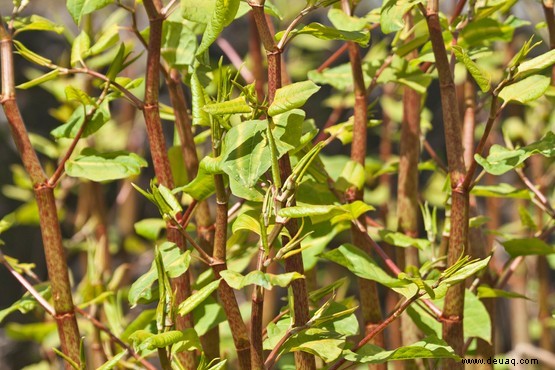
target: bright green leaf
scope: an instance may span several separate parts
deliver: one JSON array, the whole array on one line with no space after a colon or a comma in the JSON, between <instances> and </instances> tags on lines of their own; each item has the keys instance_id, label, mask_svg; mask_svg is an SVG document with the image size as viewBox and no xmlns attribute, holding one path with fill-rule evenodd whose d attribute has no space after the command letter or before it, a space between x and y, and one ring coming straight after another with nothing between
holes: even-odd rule
<instances>
[{"instance_id":1,"label":"bright green leaf","mask_svg":"<svg viewBox=\"0 0 555 370\"><path fill-rule=\"evenodd\" d=\"M78 156L67 161L65 165L66 173L70 176L84 178L98 182L121 179L140 174L141 168L147 166L147 162L142 158L136 154L122 151L107 153L100 153L91 148L85 148Z\"/></svg>"},{"instance_id":2,"label":"bright green leaf","mask_svg":"<svg viewBox=\"0 0 555 370\"><path fill-rule=\"evenodd\" d=\"M506 103L511 101L523 104L536 100L542 96L550 85L551 81L550 77L542 76L544 75L533 75L522 80L518 81L503 88L499 93L499 97Z\"/></svg>"},{"instance_id":3,"label":"bright green leaf","mask_svg":"<svg viewBox=\"0 0 555 370\"><path fill-rule=\"evenodd\" d=\"M486 286L479 286L477 289L477 294L480 299L485 298L518 298L529 299L524 295L499 289L494 289L490 287Z\"/></svg>"},{"instance_id":4,"label":"bright green leaf","mask_svg":"<svg viewBox=\"0 0 555 370\"><path fill-rule=\"evenodd\" d=\"M76 24L80 24L83 15L89 14L106 6L114 2L114 0L67 0L66 5L68 10Z\"/></svg>"},{"instance_id":5,"label":"bright green leaf","mask_svg":"<svg viewBox=\"0 0 555 370\"><path fill-rule=\"evenodd\" d=\"M428 249L431 245L430 240L423 239L413 238L400 232L395 232L388 230L384 229L379 231L379 234L382 239L389 244L399 247L407 248L410 247L415 247L421 250Z\"/></svg>"},{"instance_id":6,"label":"bright green leaf","mask_svg":"<svg viewBox=\"0 0 555 370\"><path fill-rule=\"evenodd\" d=\"M200 44L197 50L196 55L198 56L205 52L208 48L217 38L225 26L233 20L238 10L240 0L216 0L213 12L208 23Z\"/></svg>"},{"instance_id":7,"label":"bright green leaf","mask_svg":"<svg viewBox=\"0 0 555 370\"><path fill-rule=\"evenodd\" d=\"M227 283L231 287L236 290L240 290L249 285L257 285L269 290L271 290L273 286L287 287L292 281L304 277L300 274L295 272L276 275L275 274L265 273L259 270L252 271L244 276L237 272L229 270L225 270L220 273L222 277Z\"/></svg>"},{"instance_id":8,"label":"bright green leaf","mask_svg":"<svg viewBox=\"0 0 555 370\"><path fill-rule=\"evenodd\" d=\"M484 93L489 91L491 88L491 77L487 72L483 70L471 59L466 51L461 47L457 45L453 45L452 49L457 59L464 64L466 68L470 73L480 88Z\"/></svg>"},{"instance_id":9,"label":"bright green leaf","mask_svg":"<svg viewBox=\"0 0 555 370\"><path fill-rule=\"evenodd\" d=\"M88 55L90 51L90 39L88 35L85 31L81 31L81 32L74 40L72 45L71 54L71 65L74 66L83 61Z\"/></svg>"},{"instance_id":10,"label":"bright green leaf","mask_svg":"<svg viewBox=\"0 0 555 370\"><path fill-rule=\"evenodd\" d=\"M178 311L180 315L184 316L191 312L212 294L219 286L221 279L218 279L208 284L190 296L184 301L179 305Z\"/></svg>"},{"instance_id":11,"label":"bright green leaf","mask_svg":"<svg viewBox=\"0 0 555 370\"><path fill-rule=\"evenodd\" d=\"M275 96L274 100L268 109L268 114L271 116L275 116L293 109L302 107L309 98L321 88L310 81L303 81L288 85L277 90Z\"/></svg>"}]
</instances>

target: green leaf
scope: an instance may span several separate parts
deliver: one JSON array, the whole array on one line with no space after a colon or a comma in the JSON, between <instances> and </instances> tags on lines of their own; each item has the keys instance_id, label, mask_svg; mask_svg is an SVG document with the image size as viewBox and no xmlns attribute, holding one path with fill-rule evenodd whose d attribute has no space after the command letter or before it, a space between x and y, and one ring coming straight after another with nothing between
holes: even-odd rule
<instances>
[{"instance_id":1,"label":"green leaf","mask_svg":"<svg viewBox=\"0 0 555 370\"><path fill-rule=\"evenodd\" d=\"M524 295L513 292L510 292L499 289L494 289L490 287L482 285L477 288L477 295L480 299L487 298L517 298L530 299Z\"/></svg>"},{"instance_id":2,"label":"green leaf","mask_svg":"<svg viewBox=\"0 0 555 370\"><path fill-rule=\"evenodd\" d=\"M252 109L247 103L244 96L240 96L234 99L222 102L214 103L205 105L202 109L206 112L212 115L225 115L229 114L250 113L252 112Z\"/></svg>"},{"instance_id":3,"label":"green leaf","mask_svg":"<svg viewBox=\"0 0 555 370\"><path fill-rule=\"evenodd\" d=\"M59 69L55 69L43 75L33 79L29 81L16 86L17 88L25 90L26 89L39 85L43 83L54 79L58 76L60 72Z\"/></svg>"},{"instance_id":4,"label":"green leaf","mask_svg":"<svg viewBox=\"0 0 555 370\"><path fill-rule=\"evenodd\" d=\"M245 276L237 272L229 270L225 270L220 273L222 277L227 283L231 287L236 290L240 290L249 285L257 285L269 290L271 290L273 286L287 287L294 280L304 278L304 276L296 272L280 274L278 275L268 273L264 273L259 270L251 271Z\"/></svg>"},{"instance_id":5,"label":"green leaf","mask_svg":"<svg viewBox=\"0 0 555 370\"><path fill-rule=\"evenodd\" d=\"M277 89L274 100L268 109L268 114L271 116L275 116L286 112L293 109L302 107L310 97L320 89L320 87L316 85L311 81L303 81L288 85L279 89Z\"/></svg>"},{"instance_id":6,"label":"green leaf","mask_svg":"<svg viewBox=\"0 0 555 370\"><path fill-rule=\"evenodd\" d=\"M255 120L241 123L231 128L225 136L222 157L222 170L232 178L244 186L249 188L253 187L258 180L271 166L271 159L265 133L268 125L267 120Z\"/></svg>"},{"instance_id":7,"label":"green leaf","mask_svg":"<svg viewBox=\"0 0 555 370\"><path fill-rule=\"evenodd\" d=\"M345 165L340 175L335 184L336 189L344 193L349 188L353 187L359 190L363 188L366 178L364 167L359 163L350 159Z\"/></svg>"},{"instance_id":8,"label":"green leaf","mask_svg":"<svg viewBox=\"0 0 555 370\"><path fill-rule=\"evenodd\" d=\"M359 277L377 282L385 286L392 288L407 285L407 283L393 277L392 277L379 267L377 263L368 255L366 253L355 246L350 244L344 244L339 247L323 254L322 257L338 264L346 268L354 274Z\"/></svg>"},{"instance_id":9,"label":"green leaf","mask_svg":"<svg viewBox=\"0 0 555 370\"><path fill-rule=\"evenodd\" d=\"M487 158L484 158L477 154L475 156L476 161L489 173L496 175L500 175L517 167L533 154L540 154L546 157L555 157L555 133L550 131L539 141L517 149L511 150L496 144L491 147Z\"/></svg>"},{"instance_id":10,"label":"green leaf","mask_svg":"<svg viewBox=\"0 0 555 370\"><path fill-rule=\"evenodd\" d=\"M190 0L186 1L181 1L181 7L183 18L194 22L208 24L210 20L214 11L216 0L193 1Z\"/></svg>"},{"instance_id":11,"label":"green leaf","mask_svg":"<svg viewBox=\"0 0 555 370\"><path fill-rule=\"evenodd\" d=\"M180 344L180 346L185 345L187 349L200 349L200 342L198 336L194 330L195 329L186 329L182 331L173 330L162 333L149 336L145 340L140 342L139 348L145 348L149 350L153 350L159 348L163 348L174 345ZM185 342L187 343L180 343Z\"/></svg>"},{"instance_id":12,"label":"green leaf","mask_svg":"<svg viewBox=\"0 0 555 370\"><path fill-rule=\"evenodd\" d=\"M340 30L351 31L362 31L367 26L367 22L365 19L347 15L346 13L339 9L331 8L327 13L328 18L334 26L336 28Z\"/></svg>"},{"instance_id":13,"label":"green leaf","mask_svg":"<svg viewBox=\"0 0 555 370\"><path fill-rule=\"evenodd\" d=\"M406 13L414 6L419 3L422 3L422 1L409 0L385 0L380 10L380 25L383 33L387 34L401 30L405 24L403 18Z\"/></svg>"},{"instance_id":14,"label":"green leaf","mask_svg":"<svg viewBox=\"0 0 555 370\"><path fill-rule=\"evenodd\" d=\"M305 34L310 35L322 40L334 40L353 41L365 47L370 42L370 34L367 30L363 31L357 31L339 30L335 28L328 27L316 22L314 22L307 25L301 25L295 29L290 34L289 39L299 35ZM283 37L285 31L281 31L275 36L278 41Z\"/></svg>"},{"instance_id":15,"label":"green leaf","mask_svg":"<svg viewBox=\"0 0 555 370\"><path fill-rule=\"evenodd\" d=\"M196 35L191 28L184 24L179 22L165 21L163 25L162 42L161 54L171 67L180 67L192 65L195 60L195 54L197 43ZM185 1L181 3L188 3Z\"/></svg>"},{"instance_id":16,"label":"green leaf","mask_svg":"<svg viewBox=\"0 0 555 370\"><path fill-rule=\"evenodd\" d=\"M137 331L142 330L148 327L153 321L155 319L156 311L155 309L146 309L138 314L138 316L130 323L125 327L125 329L121 335L121 340L127 341L130 336Z\"/></svg>"},{"instance_id":17,"label":"green leaf","mask_svg":"<svg viewBox=\"0 0 555 370\"><path fill-rule=\"evenodd\" d=\"M194 328L198 335L201 336L208 332L210 330L217 326L221 323L226 321L225 313L222 307L214 297L210 295L203 303L193 310Z\"/></svg>"},{"instance_id":18,"label":"green leaf","mask_svg":"<svg viewBox=\"0 0 555 370\"><path fill-rule=\"evenodd\" d=\"M197 50L196 55L198 56L205 52L208 48L218 37L226 25L230 23L234 19L239 7L240 0L216 0L215 7L202 38L202 40Z\"/></svg>"},{"instance_id":19,"label":"green leaf","mask_svg":"<svg viewBox=\"0 0 555 370\"><path fill-rule=\"evenodd\" d=\"M340 357L342 353L342 349L345 344L345 339L337 333L323 329L311 328L294 335L285 342L284 347L284 352L290 352L301 351L310 353L323 359L327 363L335 360Z\"/></svg>"},{"instance_id":20,"label":"green leaf","mask_svg":"<svg viewBox=\"0 0 555 370\"><path fill-rule=\"evenodd\" d=\"M430 240L414 238L399 232L395 232L388 230L384 229L379 231L379 234L382 239L389 244L399 247L407 248L410 247L415 247L421 250L425 250L431 246Z\"/></svg>"},{"instance_id":21,"label":"green leaf","mask_svg":"<svg viewBox=\"0 0 555 370\"><path fill-rule=\"evenodd\" d=\"M78 106L70 117L67 122L51 131L51 135L57 139L64 138L75 138L85 122L85 118L88 112L93 109L95 110L92 116L86 124L81 135L81 138L86 138L94 133L104 126L110 119L111 115L108 101L104 100L98 107L92 105Z\"/></svg>"},{"instance_id":22,"label":"green leaf","mask_svg":"<svg viewBox=\"0 0 555 370\"><path fill-rule=\"evenodd\" d=\"M497 185L477 185L472 188L471 193L476 196L502 198L530 199L531 199L531 195L529 190L525 189L518 189L509 184L505 183L501 183Z\"/></svg>"},{"instance_id":23,"label":"green leaf","mask_svg":"<svg viewBox=\"0 0 555 370\"><path fill-rule=\"evenodd\" d=\"M96 109L96 102L86 93L82 90L73 86L70 85L65 88L65 92L66 98L69 101L75 101L80 103L84 105L93 105Z\"/></svg>"},{"instance_id":24,"label":"green leaf","mask_svg":"<svg viewBox=\"0 0 555 370\"><path fill-rule=\"evenodd\" d=\"M247 211L239 215L235 221L232 226L232 232L235 233L241 230L246 230L251 231L259 235L261 234L260 223L256 217L256 213L251 211Z\"/></svg>"},{"instance_id":25,"label":"green leaf","mask_svg":"<svg viewBox=\"0 0 555 370\"><path fill-rule=\"evenodd\" d=\"M199 165L199 169L196 177L192 181L185 185L174 189L173 192L181 191L189 195L195 199L199 201L205 200L211 196L215 191L214 177L212 172L209 172L206 168L206 166L209 161L209 157L204 157L201 161Z\"/></svg>"},{"instance_id":26,"label":"green leaf","mask_svg":"<svg viewBox=\"0 0 555 370\"><path fill-rule=\"evenodd\" d=\"M89 14L106 6L114 2L114 0L67 0L66 5L68 10L76 24L79 25L83 15Z\"/></svg>"},{"instance_id":27,"label":"green leaf","mask_svg":"<svg viewBox=\"0 0 555 370\"><path fill-rule=\"evenodd\" d=\"M523 104L536 100L542 96L550 85L551 80L550 77L539 75L533 75L524 79L504 87L499 93L499 97L506 103L511 101Z\"/></svg>"},{"instance_id":28,"label":"green leaf","mask_svg":"<svg viewBox=\"0 0 555 370\"><path fill-rule=\"evenodd\" d=\"M27 292L18 300L5 309L0 310L0 324L8 316L12 313L19 311L20 313L25 314L33 310L39 306L36 300L31 294ZM50 286L44 283L43 284L35 286L35 288L42 297L49 299L51 295Z\"/></svg>"},{"instance_id":29,"label":"green leaf","mask_svg":"<svg viewBox=\"0 0 555 370\"><path fill-rule=\"evenodd\" d=\"M388 351L371 344L367 344L362 347L355 353L349 350L345 351L345 358L349 361L360 363L383 363L396 360L406 360L423 358L434 359L449 358L457 360L461 359L455 353L453 349L445 342L435 336L429 336L413 344Z\"/></svg>"},{"instance_id":30,"label":"green leaf","mask_svg":"<svg viewBox=\"0 0 555 370\"><path fill-rule=\"evenodd\" d=\"M124 357L128 354L127 350L124 350L113 357L98 368L97 370L110 370L116 367Z\"/></svg>"},{"instance_id":31,"label":"green leaf","mask_svg":"<svg viewBox=\"0 0 555 370\"><path fill-rule=\"evenodd\" d=\"M23 57L29 61L36 64L46 67L52 67L52 62L51 60L39 55L25 47L22 43L17 40L12 40L13 43L18 53Z\"/></svg>"},{"instance_id":32,"label":"green leaf","mask_svg":"<svg viewBox=\"0 0 555 370\"><path fill-rule=\"evenodd\" d=\"M535 238L523 238L519 239L514 239L503 242L502 244L509 255L513 258L518 256L535 255L547 255L555 253L555 248L549 245L541 239Z\"/></svg>"},{"instance_id":33,"label":"green leaf","mask_svg":"<svg viewBox=\"0 0 555 370\"><path fill-rule=\"evenodd\" d=\"M461 31L458 44L468 49L473 46L488 45L495 41L503 41L508 42L512 39L514 31L514 26L503 24L491 18L485 18L469 22Z\"/></svg>"},{"instance_id":34,"label":"green leaf","mask_svg":"<svg viewBox=\"0 0 555 370\"><path fill-rule=\"evenodd\" d=\"M221 279L218 279L208 284L190 296L178 306L178 313L183 316L191 312L212 294L216 290L218 289Z\"/></svg>"},{"instance_id":35,"label":"green leaf","mask_svg":"<svg viewBox=\"0 0 555 370\"><path fill-rule=\"evenodd\" d=\"M65 167L67 175L74 177L85 178L92 181L100 182L121 179L140 174L141 168L147 166L147 162L142 158L136 154L122 151L107 153L100 153L91 148L85 148L78 156L67 161Z\"/></svg>"},{"instance_id":36,"label":"green leaf","mask_svg":"<svg viewBox=\"0 0 555 370\"><path fill-rule=\"evenodd\" d=\"M88 55L90 50L90 39L88 35L85 31L81 31L81 32L74 40L72 45L71 54L71 65L74 66L78 63L83 61Z\"/></svg>"},{"instance_id":37,"label":"green leaf","mask_svg":"<svg viewBox=\"0 0 555 370\"><path fill-rule=\"evenodd\" d=\"M310 217L313 223L322 222L331 219L332 224L338 223L342 221L351 221L358 218L361 215L366 212L374 209L372 206L368 205L361 201L355 201L355 202L342 205L313 205L309 204L284 208L280 209L278 214L282 217L291 218L295 218Z\"/></svg>"},{"instance_id":38,"label":"green leaf","mask_svg":"<svg viewBox=\"0 0 555 370\"><path fill-rule=\"evenodd\" d=\"M457 59L464 64L466 68L470 73L480 88L484 93L489 91L491 88L491 77L487 72L483 70L471 59L466 51L461 47L457 45L453 45L452 49Z\"/></svg>"},{"instance_id":39,"label":"green leaf","mask_svg":"<svg viewBox=\"0 0 555 370\"><path fill-rule=\"evenodd\" d=\"M30 17L20 18L18 17L14 19L13 25L17 32L18 33L29 31L50 31L55 33L60 34L64 31L64 27L55 23L48 19L37 15L31 15Z\"/></svg>"},{"instance_id":40,"label":"green leaf","mask_svg":"<svg viewBox=\"0 0 555 370\"><path fill-rule=\"evenodd\" d=\"M197 125L206 126L210 127L210 119L209 114L205 111L203 109L208 99L204 89L199 79L197 72L194 72L191 77L192 113L192 117L193 125Z\"/></svg>"},{"instance_id":41,"label":"green leaf","mask_svg":"<svg viewBox=\"0 0 555 370\"><path fill-rule=\"evenodd\" d=\"M478 272L484 269L489 263L491 256L486 257L488 258L474 260L464 264L461 268L457 269L454 273L450 275L446 278L441 281L440 286L444 284L448 286L456 285L457 284L472 276Z\"/></svg>"},{"instance_id":42,"label":"green leaf","mask_svg":"<svg viewBox=\"0 0 555 370\"><path fill-rule=\"evenodd\" d=\"M464 304L463 325L464 336L467 338L477 337L491 343L492 325L490 316L486 308L480 299L473 293L467 289L465 292Z\"/></svg>"},{"instance_id":43,"label":"green leaf","mask_svg":"<svg viewBox=\"0 0 555 370\"><path fill-rule=\"evenodd\" d=\"M516 79L525 77L530 75L535 74L555 64L555 50L551 50L534 58L525 61L519 64L517 72L514 77Z\"/></svg>"},{"instance_id":44,"label":"green leaf","mask_svg":"<svg viewBox=\"0 0 555 370\"><path fill-rule=\"evenodd\" d=\"M118 42L119 38L119 26L116 24L114 24L108 28L104 31L102 33L94 44L89 51L89 56L97 55L105 51L113 46Z\"/></svg>"},{"instance_id":45,"label":"green leaf","mask_svg":"<svg viewBox=\"0 0 555 370\"><path fill-rule=\"evenodd\" d=\"M178 246L173 243L165 242L160 246L159 250L161 254L164 267L167 274L170 278L175 278L180 276L187 271L191 260L190 251L182 252ZM131 305L134 306L139 303L147 303L151 301L155 298L154 291L152 286L158 279L158 274L155 262L153 261L149 270L135 281L131 286L128 293L128 299Z\"/></svg>"},{"instance_id":46,"label":"green leaf","mask_svg":"<svg viewBox=\"0 0 555 370\"><path fill-rule=\"evenodd\" d=\"M162 230L166 229L166 222L159 218L146 218L148 219L143 219L135 223L134 226L135 232L139 235L145 238L153 241L157 240Z\"/></svg>"},{"instance_id":47,"label":"green leaf","mask_svg":"<svg viewBox=\"0 0 555 370\"><path fill-rule=\"evenodd\" d=\"M56 332L56 323L52 321L47 322L31 323L26 324L12 323L7 323L5 327L5 332L8 337L15 340L22 341L33 341L39 343L41 343Z\"/></svg>"},{"instance_id":48,"label":"green leaf","mask_svg":"<svg viewBox=\"0 0 555 370\"><path fill-rule=\"evenodd\" d=\"M340 91L345 90L353 85L353 81L351 67L349 63L345 63L340 65L328 68L320 72L317 70L312 70L308 72L308 78L314 82L321 85L328 84L332 86L336 89Z\"/></svg>"}]
</instances>

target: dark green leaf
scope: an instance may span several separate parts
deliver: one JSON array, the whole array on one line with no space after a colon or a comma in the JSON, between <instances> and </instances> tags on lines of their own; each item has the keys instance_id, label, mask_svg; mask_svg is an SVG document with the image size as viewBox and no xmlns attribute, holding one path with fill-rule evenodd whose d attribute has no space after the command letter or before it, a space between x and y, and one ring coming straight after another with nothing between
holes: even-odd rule
<instances>
[{"instance_id":1,"label":"dark green leaf","mask_svg":"<svg viewBox=\"0 0 555 370\"><path fill-rule=\"evenodd\" d=\"M549 245L541 239L535 238L524 238L520 239L514 239L503 242L502 244L509 255L513 258L518 256L535 255L547 255L555 253L555 248Z\"/></svg>"}]
</instances>

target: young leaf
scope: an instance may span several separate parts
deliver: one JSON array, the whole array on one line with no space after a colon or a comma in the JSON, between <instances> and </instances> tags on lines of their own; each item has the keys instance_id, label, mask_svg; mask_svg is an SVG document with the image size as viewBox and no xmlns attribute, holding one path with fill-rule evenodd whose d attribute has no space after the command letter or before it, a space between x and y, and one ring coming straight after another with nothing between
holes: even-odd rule
<instances>
[{"instance_id":1,"label":"young leaf","mask_svg":"<svg viewBox=\"0 0 555 370\"><path fill-rule=\"evenodd\" d=\"M124 350L113 357L98 368L97 370L110 370L116 367L124 357L128 354L127 350Z\"/></svg>"},{"instance_id":2,"label":"young leaf","mask_svg":"<svg viewBox=\"0 0 555 370\"><path fill-rule=\"evenodd\" d=\"M88 35L85 31L81 31L81 32L74 40L72 45L71 54L71 65L74 66L78 63L83 61L87 57L90 50L90 39Z\"/></svg>"},{"instance_id":3,"label":"young leaf","mask_svg":"<svg viewBox=\"0 0 555 370\"><path fill-rule=\"evenodd\" d=\"M163 348L174 345L180 344L180 347L184 345L188 350L200 349L200 344L198 336L194 330L195 329L187 329L182 331L173 330L158 334L150 336L140 344L140 348L145 348L149 350L153 350L159 348ZM181 342L187 342L185 343L179 343Z\"/></svg>"},{"instance_id":4,"label":"young leaf","mask_svg":"<svg viewBox=\"0 0 555 370\"><path fill-rule=\"evenodd\" d=\"M231 128L225 137L222 155L222 170L232 178L244 186L249 188L253 187L258 180L271 166L271 159L265 135L268 124L266 120L255 120L241 123Z\"/></svg>"},{"instance_id":5,"label":"young leaf","mask_svg":"<svg viewBox=\"0 0 555 370\"><path fill-rule=\"evenodd\" d=\"M555 133L549 131L542 139L536 142L520 148L512 150L496 144L491 147L487 158L484 158L477 154L475 156L476 161L489 173L496 175L500 175L517 167L533 154L540 154L549 158L555 156Z\"/></svg>"},{"instance_id":6,"label":"young leaf","mask_svg":"<svg viewBox=\"0 0 555 370\"><path fill-rule=\"evenodd\" d=\"M178 312L182 316L186 315L192 311L211 295L219 286L221 279L218 279L208 284L190 296L184 301L179 305Z\"/></svg>"},{"instance_id":7,"label":"young leaf","mask_svg":"<svg viewBox=\"0 0 555 370\"><path fill-rule=\"evenodd\" d=\"M245 276L237 272L229 270L223 270L220 274L229 286L236 290L239 290L249 285L257 285L269 290L271 290L273 286L287 287L292 281L303 277L302 275L296 272L280 274L279 275L264 273L259 270L251 271Z\"/></svg>"},{"instance_id":8,"label":"young leaf","mask_svg":"<svg viewBox=\"0 0 555 370\"><path fill-rule=\"evenodd\" d=\"M227 101L216 103L209 104L205 105L202 109L206 112L212 115L225 115L229 114L250 113L252 112L252 109L247 103L244 96L241 96L234 99Z\"/></svg>"},{"instance_id":9,"label":"young leaf","mask_svg":"<svg viewBox=\"0 0 555 370\"><path fill-rule=\"evenodd\" d=\"M43 83L54 79L58 76L60 72L59 69L55 69L45 74L34 79L16 86L17 88L25 90Z\"/></svg>"},{"instance_id":10,"label":"young leaf","mask_svg":"<svg viewBox=\"0 0 555 370\"><path fill-rule=\"evenodd\" d=\"M32 51L25 47L22 43L17 40L12 40L15 47L20 55L31 62L43 66L48 67L52 67L52 62L51 60L41 56Z\"/></svg>"},{"instance_id":11,"label":"young leaf","mask_svg":"<svg viewBox=\"0 0 555 370\"><path fill-rule=\"evenodd\" d=\"M64 27L60 25L54 23L50 20L46 18L42 17L38 15L31 15L30 17L20 18L14 18L14 28L16 29L16 33L19 33L27 31L49 31L54 32L60 34L64 31Z\"/></svg>"},{"instance_id":12,"label":"young leaf","mask_svg":"<svg viewBox=\"0 0 555 370\"><path fill-rule=\"evenodd\" d=\"M239 6L240 0L216 0L214 10L203 35L202 40L197 50L196 55L198 56L205 52L208 48L217 38L225 26L233 20L238 10Z\"/></svg>"},{"instance_id":13,"label":"young leaf","mask_svg":"<svg viewBox=\"0 0 555 370\"><path fill-rule=\"evenodd\" d=\"M518 67L517 73L515 74L514 78L517 79L526 77L530 75L535 74L555 64L555 50L551 50L534 58L525 61L521 63Z\"/></svg>"},{"instance_id":14,"label":"young leaf","mask_svg":"<svg viewBox=\"0 0 555 370\"><path fill-rule=\"evenodd\" d=\"M320 87L316 85L311 81L303 81L288 85L277 90L274 100L267 111L270 116L275 116L293 109L302 107L310 97L320 89Z\"/></svg>"},{"instance_id":15,"label":"young leaf","mask_svg":"<svg viewBox=\"0 0 555 370\"><path fill-rule=\"evenodd\" d=\"M480 88L484 93L489 91L491 88L491 77L487 72L483 70L469 57L467 52L461 47L457 45L453 45L452 49L457 59L464 64L466 68L470 73Z\"/></svg>"},{"instance_id":16,"label":"young leaf","mask_svg":"<svg viewBox=\"0 0 555 370\"><path fill-rule=\"evenodd\" d=\"M163 264L167 274L171 278L175 278L180 276L187 271L191 260L190 251L182 252L174 243L166 242L159 247L162 258ZM129 303L133 306L139 303L148 303L156 297L152 287L158 278L158 274L154 260L149 270L135 281L131 286L128 293L128 297Z\"/></svg>"},{"instance_id":17,"label":"young leaf","mask_svg":"<svg viewBox=\"0 0 555 370\"><path fill-rule=\"evenodd\" d=\"M84 178L97 182L117 180L140 174L141 168L147 166L147 162L142 158L136 154L122 151L107 153L100 153L91 148L85 148L78 156L67 161L65 165L66 173L70 176Z\"/></svg>"},{"instance_id":18,"label":"young leaf","mask_svg":"<svg viewBox=\"0 0 555 370\"><path fill-rule=\"evenodd\" d=\"M446 278L442 280L440 285L443 284L450 286L457 284L463 281L468 277L472 276L486 267L489 263L491 256L486 257L488 258L475 260L464 264L461 268L458 268L455 272L451 274Z\"/></svg>"}]
</instances>

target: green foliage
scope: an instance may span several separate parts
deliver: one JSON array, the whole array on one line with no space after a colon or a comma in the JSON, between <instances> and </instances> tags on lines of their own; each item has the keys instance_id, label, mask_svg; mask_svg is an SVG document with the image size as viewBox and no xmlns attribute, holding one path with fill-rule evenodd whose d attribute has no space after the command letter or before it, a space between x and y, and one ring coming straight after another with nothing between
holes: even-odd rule
<instances>
[{"instance_id":1,"label":"green foliage","mask_svg":"<svg viewBox=\"0 0 555 370\"><path fill-rule=\"evenodd\" d=\"M121 151L109 153L100 153L90 147L82 150L80 154L74 158L67 161L65 165L66 172L69 176L83 178L98 182L115 180L137 175L140 173L142 167L146 167L147 163L144 159L134 153Z\"/></svg>"},{"instance_id":2,"label":"green foliage","mask_svg":"<svg viewBox=\"0 0 555 370\"><path fill-rule=\"evenodd\" d=\"M455 306L463 306L463 341L481 338L477 346L493 342L492 333L499 330L481 299L518 298L547 301L532 289L523 294L503 290L491 282L489 235L514 262L525 256L545 256L552 262L553 191L550 184L554 153L552 68L555 64L555 50L547 50L527 21L512 14L516 1L469 2L460 15L438 13L440 32L430 35L421 0L387 0L367 13L370 2L344 2L357 7L353 16L336 0L289 2L222 0L162 2L160 18L149 21L162 23L160 51L147 45L151 31L142 1L66 0L66 7L77 27L59 24L37 14L22 13L29 2L14 0L14 11L3 19L7 31L3 46L12 35L14 52L35 66L22 72L16 57L17 88L31 95L41 87L58 101L48 112L62 124L40 127L54 139L25 131L34 128L34 112L14 110L10 66L2 65L3 104L23 165L10 166L13 185L2 182L1 194L22 204L0 219L0 234L12 244L19 225L42 226L46 242L58 238L47 232L59 221L68 254L85 262L74 272L70 298L63 312L71 309L71 302L94 313L103 324L93 329L89 318L79 318L80 348L73 356L54 350L71 368L82 369L87 361L102 369L142 367L137 357L155 363L157 355L163 368L186 368L181 358L189 352L198 360L198 370L238 368L238 355L232 344L249 346L245 325L257 325L249 310L262 298L281 313L266 326L252 329L263 332L263 357L275 368L288 368L296 351L318 356L325 368L340 360L366 365L420 359L433 369L473 353L457 353L448 345L438 310L455 307L447 291L459 283L469 287ZM392 312L383 312L381 320L403 317L413 322L423 334L417 342L386 349L368 343L355 350L354 342L362 338L369 306L353 289L355 279L364 290L364 280L380 283L376 311L385 295L399 299ZM0 312L0 322L8 321L13 313L34 314L61 308L52 293L60 281L56 272L67 270L65 255L47 264L53 284L42 283ZM466 182L452 185L452 143L484 142L482 124L489 116L493 141L486 155L477 150ZM61 345L52 320L27 324L5 323L8 337L40 343L45 353ZM442 66L453 75L458 103L465 101L465 130L449 130L441 114L450 98L437 90ZM468 222L470 247L450 266L442 253L449 235ZM43 55L28 48L21 33L40 30L58 38L54 52ZM37 279L31 264L0 254L0 261L20 278ZM225 359L208 357L210 342L198 339L217 327ZM450 196L456 191L466 194L478 210L458 215ZM56 185L55 205L48 209L33 200L33 192ZM104 363L85 357L85 346L92 344L111 349ZM429 36L443 37L449 67L435 55ZM160 70L146 76L143 53L161 60ZM359 116L366 109L367 148L358 142ZM415 258L402 271L385 253L400 256L406 252ZM14 107L30 101L43 113L42 103L21 93ZM295 311L301 306L309 308L309 320L301 323ZM226 56L217 61L209 54L220 37L218 47ZM414 180L415 194L399 187L402 179ZM303 268L293 272L288 258L299 255ZM298 302L301 284L312 287L305 302ZM333 51L349 41L349 60ZM247 16L260 39L241 28ZM148 92L162 99L152 105L142 101ZM471 259L469 251L479 247L483 259ZM410 230L404 213L423 229ZM371 31L380 26L376 41L369 45ZM515 212L500 217L498 211L514 206ZM353 44L360 52L360 71L354 57ZM37 165L27 142L41 155ZM255 44L263 45L262 62L255 51ZM148 202L131 190L129 178L141 185L132 185ZM369 91L361 104L361 84ZM154 174L145 169L152 158ZM237 39L250 47L247 55ZM412 168L406 169L408 150ZM504 135L494 135L498 124ZM407 127L415 137L408 142ZM504 267L501 277L513 273ZM110 329L110 336L95 332ZM193 292L183 298L184 287ZM418 130L411 124L420 117Z\"/></svg>"}]
</instances>

